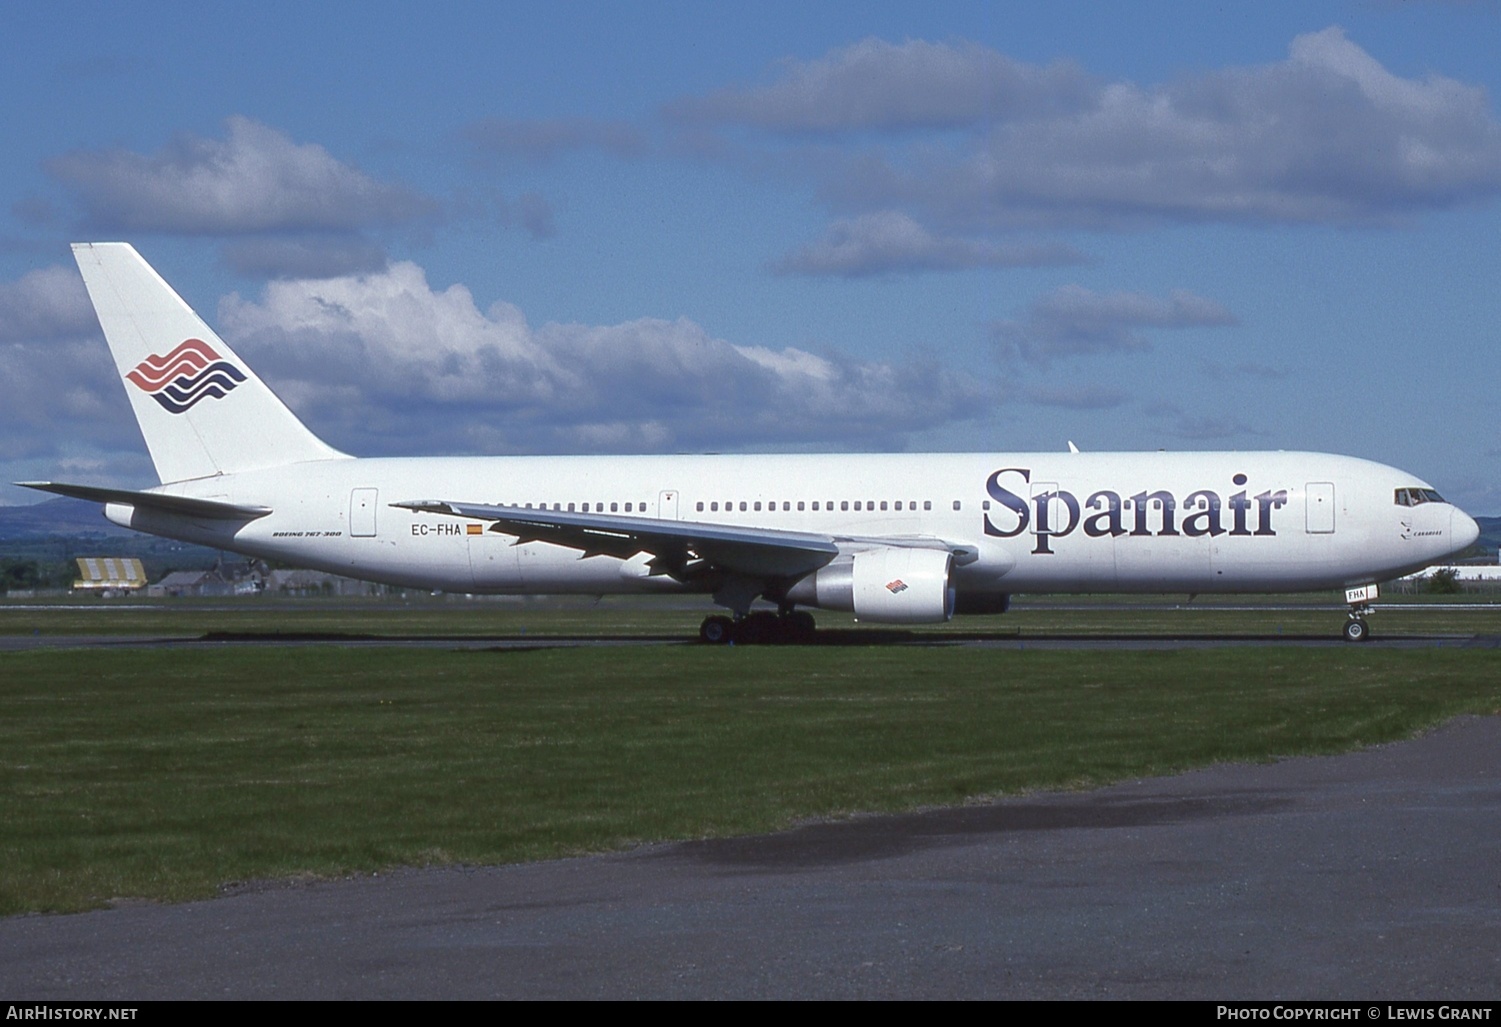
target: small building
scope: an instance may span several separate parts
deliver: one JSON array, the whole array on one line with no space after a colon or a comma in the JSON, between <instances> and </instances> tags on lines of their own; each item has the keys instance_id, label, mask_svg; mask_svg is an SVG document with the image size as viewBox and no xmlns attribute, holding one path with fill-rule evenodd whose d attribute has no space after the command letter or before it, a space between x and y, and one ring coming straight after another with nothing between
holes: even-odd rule
<instances>
[{"instance_id":1,"label":"small building","mask_svg":"<svg viewBox=\"0 0 1501 1027\"><path fill-rule=\"evenodd\" d=\"M73 583L73 590L80 593L109 595L133 592L146 587L148 583L141 561L136 558L89 558L79 557L76 561L80 577Z\"/></svg>"},{"instance_id":2,"label":"small building","mask_svg":"<svg viewBox=\"0 0 1501 1027\"><path fill-rule=\"evenodd\" d=\"M215 571L184 570L169 573L159 582L150 586L146 594L152 597L186 597L225 596L233 594L233 585L225 580Z\"/></svg>"}]
</instances>

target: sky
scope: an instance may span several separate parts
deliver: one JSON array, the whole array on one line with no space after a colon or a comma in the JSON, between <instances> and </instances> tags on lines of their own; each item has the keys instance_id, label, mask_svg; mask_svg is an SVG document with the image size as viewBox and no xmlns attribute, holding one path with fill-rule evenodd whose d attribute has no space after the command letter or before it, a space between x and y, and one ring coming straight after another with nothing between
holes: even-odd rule
<instances>
[{"instance_id":1,"label":"sky","mask_svg":"<svg viewBox=\"0 0 1501 1027\"><path fill-rule=\"evenodd\" d=\"M1501 3L590 3L17 3L0 4L0 482L45 479L140 488L157 482L68 250L69 241L128 240L326 442L354 455L923 451L1310 450L1351 454L1404 468L1476 515L1501 514L1497 389L1501 382ZM0 505L44 498L0 483Z\"/></svg>"}]
</instances>

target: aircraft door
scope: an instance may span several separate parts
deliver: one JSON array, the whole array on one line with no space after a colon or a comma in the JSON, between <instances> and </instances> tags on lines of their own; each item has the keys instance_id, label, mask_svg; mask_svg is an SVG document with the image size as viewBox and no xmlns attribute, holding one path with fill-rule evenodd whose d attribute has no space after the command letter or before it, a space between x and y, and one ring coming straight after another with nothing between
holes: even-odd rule
<instances>
[{"instance_id":1,"label":"aircraft door","mask_svg":"<svg viewBox=\"0 0 1501 1027\"><path fill-rule=\"evenodd\" d=\"M378 491L376 488L357 488L351 491L349 513L349 533L351 537L374 537L376 533L376 518Z\"/></svg>"},{"instance_id":2,"label":"aircraft door","mask_svg":"<svg viewBox=\"0 0 1501 1027\"><path fill-rule=\"evenodd\" d=\"M1326 482L1314 482L1306 484L1306 531L1311 534L1333 533L1335 529L1335 503L1334 484Z\"/></svg>"},{"instance_id":3,"label":"aircraft door","mask_svg":"<svg viewBox=\"0 0 1501 1027\"><path fill-rule=\"evenodd\" d=\"M664 490L659 493L658 512L657 516L661 519L670 520L679 520L679 493L675 490Z\"/></svg>"},{"instance_id":4,"label":"aircraft door","mask_svg":"<svg viewBox=\"0 0 1501 1027\"><path fill-rule=\"evenodd\" d=\"M1055 532L1067 522L1059 519L1067 516L1058 494L1058 484L1054 482L1033 481L1030 487L1030 495L1032 510L1029 526L1030 533L1047 535Z\"/></svg>"}]
</instances>

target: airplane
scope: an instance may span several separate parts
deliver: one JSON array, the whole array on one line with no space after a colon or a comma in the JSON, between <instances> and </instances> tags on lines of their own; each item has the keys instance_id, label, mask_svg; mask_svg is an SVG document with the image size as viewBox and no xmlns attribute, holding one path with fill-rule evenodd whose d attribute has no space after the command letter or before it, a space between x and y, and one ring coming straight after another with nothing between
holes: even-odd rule
<instances>
[{"instance_id":1,"label":"airplane","mask_svg":"<svg viewBox=\"0 0 1501 1027\"><path fill-rule=\"evenodd\" d=\"M811 641L815 626L809 608L853 613L860 622L918 625L1007 610L1012 593L1245 593L1344 589L1349 611L1342 636L1364 642L1379 583L1430 565L1474 543L1480 528L1427 483L1403 471L1359 458L1303 452L1212 452L1046 453L354 458L321 441L127 243L75 243L74 254L161 483L138 491L47 481L18 485L102 503L108 520L142 532L390 585L476 594L699 593L729 612L704 619L699 638L709 643ZM778 611L751 609L759 599Z\"/></svg>"}]
</instances>

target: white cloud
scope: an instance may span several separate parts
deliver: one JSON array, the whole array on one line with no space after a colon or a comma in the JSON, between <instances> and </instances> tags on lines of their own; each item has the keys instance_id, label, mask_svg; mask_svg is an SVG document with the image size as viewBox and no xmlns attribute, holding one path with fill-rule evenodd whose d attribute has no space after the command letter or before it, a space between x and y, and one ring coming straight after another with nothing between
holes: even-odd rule
<instances>
[{"instance_id":1,"label":"white cloud","mask_svg":"<svg viewBox=\"0 0 1501 1027\"><path fill-rule=\"evenodd\" d=\"M230 296L220 306L224 334L332 443L359 453L479 452L719 449L798 442L885 447L899 446L906 433L972 417L981 409L985 391L974 382L920 361L897 366L788 349L745 348L711 336L691 320L643 319L605 326L550 323L534 329L516 307L499 302L482 312L463 285L434 291L419 266L397 262L381 273L313 281L272 281L257 302Z\"/></svg>"},{"instance_id":2,"label":"white cloud","mask_svg":"<svg viewBox=\"0 0 1501 1027\"><path fill-rule=\"evenodd\" d=\"M872 37L812 61L784 61L774 82L760 87L722 89L705 97L684 99L669 107L669 116L685 122L746 124L778 132L828 133L858 130L945 129L1001 119L1070 111L1089 101L1089 81L1075 65L1061 62L1042 67L1024 64L975 43L940 44L917 40L895 45Z\"/></svg>"},{"instance_id":3,"label":"white cloud","mask_svg":"<svg viewBox=\"0 0 1501 1027\"><path fill-rule=\"evenodd\" d=\"M1206 360L1201 363L1200 370L1207 377L1217 381L1224 381L1236 379L1284 380L1290 376L1287 370L1252 361L1241 362L1231 367L1215 362Z\"/></svg>"},{"instance_id":4,"label":"white cloud","mask_svg":"<svg viewBox=\"0 0 1501 1027\"><path fill-rule=\"evenodd\" d=\"M434 214L433 202L406 187L384 183L339 160L318 144L297 144L279 131L238 115L227 120L227 137L221 141L184 133L159 153L148 156L125 150L77 151L49 160L47 170L84 207L86 224L94 229L231 235L248 233L354 231L373 226L405 223Z\"/></svg>"},{"instance_id":5,"label":"white cloud","mask_svg":"<svg viewBox=\"0 0 1501 1027\"><path fill-rule=\"evenodd\" d=\"M1218 442L1238 438L1252 439L1270 437L1270 433L1234 416L1196 414L1185 411L1178 403L1167 400L1158 400L1144 405L1143 410L1148 416L1164 419L1169 422L1164 429L1168 434L1193 442Z\"/></svg>"},{"instance_id":6,"label":"white cloud","mask_svg":"<svg viewBox=\"0 0 1501 1027\"><path fill-rule=\"evenodd\" d=\"M5 463L9 481L55 476L73 461L97 461L111 483L139 482L145 456L118 377L76 269L52 267L31 272L16 282L0 283L0 380L5 386L5 400L0 405L0 461ZM0 496L11 502L27 502L35 498L7 487Z\"/></svg>"},{"instance_id":7,"label":"white cloud","mask_svg":"<svg viewBox=\"0 0 1501 1027\"><path fill-rule=\"evenodd\" d=\"M792 251L770 266L775 273L820 276L862 277L885 274L991 267L1028 267L1079 262L1084 258L1070 247L1059 244L1002 245L971 239L935 236L907 214L889 209L834 223L820 240Z\"/></svg>"},{"instance_id":8,"label":"white cloud","mask_svg":"<svg viewBox=\"0 0 1501 1027\"><path fill-rule=\"evenodd\" d=\"M491 158L514 158L537 161L549 161L569 151L600 150L621 157L635 157L645 151L646 139L638 129L628 124L583 118L573 118L532 120L489 118L472 123L463 130L462 135L480 155Z\"/></svg>"},{"instance_id":9,"label":"white cloud","mask_svg":"<svg viewBox=\"0 0 1501 1027\"><path fill-rule=\"evenodd\" d=\"M323 278L379 270L387 265L387 256L384 247L355 233L327 235L257 236L243 238L227 243L223 249L223 261L236 272L247 277Z\"/></svg>"},{"instance_id":10,"label":"white cloud","mask_svg":"<svg viewBox=\"0 0 1501 1027\"><path fill-rule=\"evenodd\" d=\"M0 341L52 339L87 334L97 330L97 322L81 278L74 268L54 266L26 273L18 282L0 283Z\"/></svg>"},{"instance_id":11,"label":"white cloud","mask_svg":"<svg viewBox=\"0 0 1501 1027\"><path fill-rule=\"evenodd\" d=\"M814 61L788 61L768 86L724 91L677 104L673 113L723 137L737 128L770 129L781 135L750 136L739 144L757 166L796 170L818 182L821 198L836 210L853 212L904 209L928 224L966 232L1044 226L1127 228L1174 222L1366 224L1493 197L1501 190L1501 130L1484 91L1436 74L1413 80L1394 75L1335 27L1295 38L1286 60L1268 65L1207 71L1161 84L1092 81L1068 65L1029 66L973 44L883 43L872 39ZM820 145L805 145L815 131Z\"/></svg>"},{"instance_id":12,"label":"white cloud","mask_svg":"<svg viewBox=\"0 0 1501 1027\"><path fill-rule=\"evenodd\" d=\"M1116 408L1130 399L1126 392L1116 388L1094 384L1053 387L1038 386L1028 389L1024 397L1033 404L1079 410L1098 410Z\"/></svg>"},{"instance_id":13,"label":"white cloud","mask_svg":"<svg viewBox=\"0 0 1501 1027\"><path fill-rule=\"evenodd\" d=\"M1234 316L1219 303L1182 290L1173 292L1166 300L1138 293L1097 293L1078 285L1066 285L1032 302L1024 320L996 322L991 328L1003 356L1045 367L1055 359L1114 353L1147 351L1152 345L1139 329L1175 329L1236 324Z\"/></svg>"}]
</instances>

